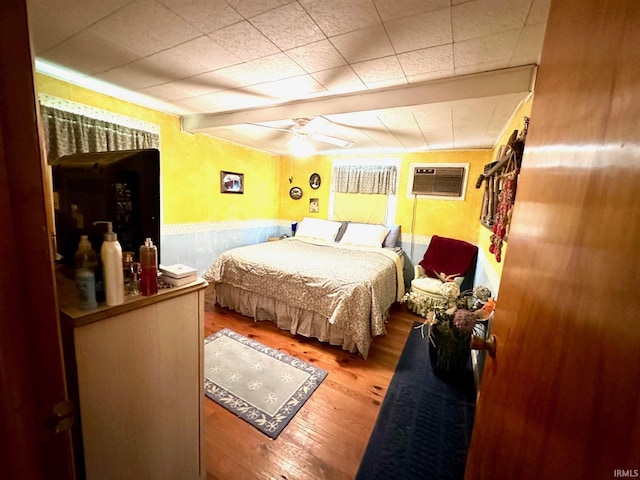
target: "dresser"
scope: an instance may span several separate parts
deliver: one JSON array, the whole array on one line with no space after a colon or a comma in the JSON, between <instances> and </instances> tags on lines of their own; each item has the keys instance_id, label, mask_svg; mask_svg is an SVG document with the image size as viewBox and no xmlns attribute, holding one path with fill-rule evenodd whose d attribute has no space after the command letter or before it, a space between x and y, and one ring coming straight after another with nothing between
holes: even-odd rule
<instances>
[{"instance_id":1,"label":"dresser","mask_svg":"<svg viewBox=\"0 0 640 480\"><path fill-rule=\"evenodd\" d=\"M127 297L124 304L112 308L100 303L96 310L87 311L77 309L73 282L58 275L60 314L70 399L76 403L79 416L73 435L79 479L85 475L88 480L111 479L195 480L205 478L202 423L203 407L203 340L204 294L207 283L201 279L187 285L160 290L157 295L146 297Z\"/></svg>"}]
</instances>

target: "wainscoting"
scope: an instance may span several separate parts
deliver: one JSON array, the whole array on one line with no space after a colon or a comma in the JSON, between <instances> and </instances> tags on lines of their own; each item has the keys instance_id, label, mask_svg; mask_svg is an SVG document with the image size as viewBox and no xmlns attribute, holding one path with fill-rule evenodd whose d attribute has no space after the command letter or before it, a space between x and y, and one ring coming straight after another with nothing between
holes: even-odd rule
<instances>
[{"instance_id":1,"label":"wainscoting","mask_svg":"<svg viewBox=\"0 0 640 480\"><path fill-rule=\"evenodd\" d=\"M279 220L249 220L247 221L227 221L190 224L181 224L162 226L161 231L161 237L162 250L160 254L162 264L169 265L179 263L188 265L197 269L201 276L222 252L236 247L264 242L270 237L278 236L286 234L291 235L291 221Z\"/></svg>"}]
</instances>

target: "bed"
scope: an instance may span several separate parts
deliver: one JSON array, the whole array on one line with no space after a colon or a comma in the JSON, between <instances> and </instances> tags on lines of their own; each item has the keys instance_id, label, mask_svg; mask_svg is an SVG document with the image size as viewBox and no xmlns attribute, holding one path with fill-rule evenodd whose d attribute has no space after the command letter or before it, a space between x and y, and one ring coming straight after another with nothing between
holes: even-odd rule
<instances>
[{"instance_id":1,"label":"bed","mask_svg":"<svg viewBox=\"0 0 640 480\"><path fill-rule=\"evenodd\" d=\"M305 218L299 225L295 237L235 248L222 253L203 276L212 284L216 303L234 310L255 320L272 320L281 329L339 346L351 352L358 352L366 359L373 337L386 334L386 322L390 306L404 295L403 266L401 252L397 247L382 247L391 230L385 227L378 229L363 225Z\"/></svg>"}]
</instances>

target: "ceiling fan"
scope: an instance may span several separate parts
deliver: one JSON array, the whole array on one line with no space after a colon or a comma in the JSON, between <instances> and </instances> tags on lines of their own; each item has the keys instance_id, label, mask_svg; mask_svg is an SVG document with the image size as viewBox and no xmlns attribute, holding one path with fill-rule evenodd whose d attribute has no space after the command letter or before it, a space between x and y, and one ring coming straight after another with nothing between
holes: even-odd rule
<instances>
[{"instance_id":1,"label":"ceiling fan","mask_svg":"<svg viewBox=\"0 0 640 480\"><path fill-rule=\"evenodd\" d=\"M319 116L312 119L304 118L296 118L291 120L292 124L289 128L276 127L271 125L261 124L253 124L255 125L280 131L286 132L292 135L292 138L287 141L285 145L293 148L296 144L309 143L309 139L333 145L342 148L350 148L353 144L353 142L340 138L319 133L317 130L322 126L330 125L331 122Z\"/></svg>"}]
</instances>

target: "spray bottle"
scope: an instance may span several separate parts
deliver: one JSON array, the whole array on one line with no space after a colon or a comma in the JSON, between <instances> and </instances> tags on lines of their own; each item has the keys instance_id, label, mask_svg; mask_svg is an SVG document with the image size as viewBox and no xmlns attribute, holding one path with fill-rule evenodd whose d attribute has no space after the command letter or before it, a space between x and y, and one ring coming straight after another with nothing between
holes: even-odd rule
<instances>
[{"instance_id":1,"label":"spray bottle","mask_svg":"<svg viewBox=\"0 0 640 480\"><path fill-rule=\"evenodd\" d=\"M103 278L106 301L107 306L114 306L124 303L124 283L123 274L122 251L121 246L117 240L117 234L112 231L112 222L108 221L97 221L93 224L107 223L107 231L104 235L104 240L101 247L101 256L103 268Z\"/></svg>"}]
</instances>

